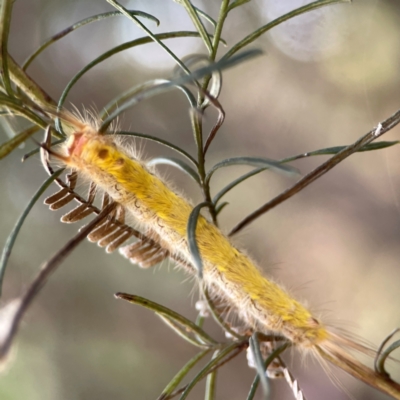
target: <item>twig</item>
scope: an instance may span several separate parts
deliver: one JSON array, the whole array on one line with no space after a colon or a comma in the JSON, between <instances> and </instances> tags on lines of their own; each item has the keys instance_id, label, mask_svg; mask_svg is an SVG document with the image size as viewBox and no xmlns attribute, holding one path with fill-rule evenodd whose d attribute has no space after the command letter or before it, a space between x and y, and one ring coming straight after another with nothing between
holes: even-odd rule
<instances>
[{"instance_id":1,"label":"twig","mask_svg":"<svg viewBox=\"0 0 400 400\"><path fill-rule=\"evenodd\" d=\"M379 124L377 128L373 129L352 144L342 150L305 176L294 185L283 192L250 214L232 229L228 236L231 236L237 233L260 216L299 192L352 154L356 152L361 148L384 134L400 123L400 110L399 110L383 122Z\"/></svg>"}]
</instances>

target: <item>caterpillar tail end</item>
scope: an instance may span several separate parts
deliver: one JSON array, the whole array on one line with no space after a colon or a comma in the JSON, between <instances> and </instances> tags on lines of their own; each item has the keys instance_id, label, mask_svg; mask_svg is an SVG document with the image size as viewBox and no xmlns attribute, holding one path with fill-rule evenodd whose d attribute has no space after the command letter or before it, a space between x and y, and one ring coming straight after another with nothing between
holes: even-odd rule
<instances>
[{"instance_id":1,"label":"caterpillar tail end","mask_svg":"<svg viewBox=\"0 0 400 400\"><path fill-rule=\"evenodd\" d=\"M314 348L319 356L323 359L338 367L354 377L390 396L395 399L400 400L400 384L392 380L389 376L385 376L368 367L360 362L349 353L347 349L356 350L371 355L372 350L348 338L343 337L330 332L328 339L317 345Z\"/></svg>"}]
</instances>

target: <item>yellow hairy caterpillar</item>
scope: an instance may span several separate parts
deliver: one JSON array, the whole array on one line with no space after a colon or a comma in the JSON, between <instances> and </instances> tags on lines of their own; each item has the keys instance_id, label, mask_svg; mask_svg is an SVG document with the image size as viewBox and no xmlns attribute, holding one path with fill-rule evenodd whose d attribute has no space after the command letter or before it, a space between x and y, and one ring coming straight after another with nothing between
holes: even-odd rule
<instances>
[{"instance_id":1,"label":"yellow hairy caterpillar","mask_svg":"<svg viewBox=\"0 0 400 400\"><path fill-rule=\"evenodd\" d=\"M139 242L120 248L121 253L132 260L150 266L170 255L185 265L194 265L187 238L187 225L193 206L180 195L174 192L155 172L150 170L123 145L119 143L118 136L100 134L94 123L84 122L66 113L64 119L74 127L74 131L56 152L46 148L54 156L74 171L69 180L69 185L45 201L55 209L60 208L74 198L73 190L78 173L92 182L88 201L78 199L81 205L64 217L64 222L73 222L88 215L95 188L100 188L106 195L107 203L110 199L118 205L111 217L89 235L89 239L107 247L107 251L113 251L134 235L140 238ZM253 261L245 254L236 248L220 230L203 216L199 216L196 231L196 240L203 264L203 282L211 294L218 296L235 310L246 325L257 331L267 334L271 332L283 336L301 350L310 351L320 358L326 359L359 379L374 386L400 400L400 385L367 367L348 354L348 349L371 353L369 349L347 337L334 332L321 322L304 306L281 287L263 275ZM124 224L124 213L131 215L145 229L148 240ZM196 269L192 266L188 270L195 273Z\"/></svg>"}]
</instances>

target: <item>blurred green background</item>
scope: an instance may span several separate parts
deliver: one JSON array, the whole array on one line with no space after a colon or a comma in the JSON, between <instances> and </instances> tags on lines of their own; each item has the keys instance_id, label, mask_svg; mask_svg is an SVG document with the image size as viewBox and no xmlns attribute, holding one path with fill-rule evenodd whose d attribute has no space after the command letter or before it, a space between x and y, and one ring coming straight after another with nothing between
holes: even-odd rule
<instances>
[{"instance_id":1,"label":"blurred green background","mask_svg":"<svg viewBox=\"0 0 400 400\"><path fill-rule=\"evenodd\" d=\"M254 44L265 51L264 56L225 72L221 102L228 116L208 154L208 167L227 157L246 155L277 159L321 148L352 143L400 107L400 4L394 0L356 0L351 4L327 7L284 24ZM137 294L166 305L188 317L195 319L193 282L167 262L151 270L141 270L116 254L108 255L87 240L59 268L27 314L17 339L17 346L0 379L1 400L128 399L154 399L183 364L197 351L177 336L151 312L115 299L113 293L120 291ZM356 154L296 196L262 217L235 238L235 243L249 252L259 263L263 270L302 299L329 324L342 327L376 345L394 328L400 325L400 247L400 148L396 146L382 151ZM29 73L55 100L75 73L94 58L115 45L144 35L135 25L121 16L81 28L48 49L30 66ZM73 89L66 103L100 109L124 89L149 79L169 77L175 64L154 44L122 53L91 70ZM19 63L26 59L45 39L85 17L113 9L103 0L20 0L15 3L8 50ZM76 233L78 225L64 225L58 221L63 212L52 212L38 203L28 218L17 240L6 274L2 305L22 293L40 266ZM170 92L137 105L120 120L121 127L168 139L195 154L186 101L179 92ZM35 191L47 177L37 156L21 164L21 157L35 145L31 141L0 162L0 243L4 243L12 227ZM260 205L294 183L293 179L266 172L246 182L226 197L230 204L221 214L221 226L227 230ZM256 0L236 9L227 20L223 36L230 46L271 19L306 2L300 1ZM285 358L308 399L348 399L347 394L334 386L318 363L294 351ZM161 20L161 27L145 22L155 32L193 28L182 7L170 0L124 2L127 7L152 13ZM221 370L217 399L245 399L255 372L247 367L244 354ZM162 167L159 172L196 203L202 200L199 191L188 178L170 167ZM356 399L382 399L386 397L333 369L345 387ZM199 39L175 39L167 42L179 56L206 52ZM216 172L212 184L215 192L246 171L246 167L232 167ZM172 154L163 147L136 141L146 157ZM291 393L282 380L272 383L272 399L292 399ZM320 157L293 163L305 174L326 158ZM194 3L216 18L219 1ZM384 136L383 140L398 140L400 132L398 127ZM209 321L205 328L217 338L223 338L218 329ZM206 126L211 127L217 115L211 110L206 117ZM201 384L189 398L203 399ZM8 130L2 126L0 142L7 140ZM398 365L393 364L393 377L400 377Z\"/></svg>"}]
</instances>

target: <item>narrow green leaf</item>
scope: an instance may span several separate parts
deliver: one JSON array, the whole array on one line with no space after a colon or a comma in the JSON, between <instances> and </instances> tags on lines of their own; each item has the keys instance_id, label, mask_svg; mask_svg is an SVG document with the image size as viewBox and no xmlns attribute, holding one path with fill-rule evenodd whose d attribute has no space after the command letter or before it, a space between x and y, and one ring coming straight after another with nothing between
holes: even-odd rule
<instances>
[{"instance_id":1,"label":"narrow green leaf","mask_svg":"<svg viewBox=\"0 0 400 400\"><path fill-rule=\"evenodd\" d=\"M258 168L243 175L226 186L214 196L213 200L212 200L214 205L216 205L223 196L236 186L249 178L262 172L268 169L269 168Z\"/></svg>"},{"instance_id":2,"label":"narrow green leaf","mask_svg":"<svg viewBox=\"0 0 400 400\"><path fill-rule=\"evenodd\" d=\"M27 153L22 157L21 161L23 162L25 161L32 156L40 152L40 147L38 147ZM53 142L52 144L51 142L51 147L52 147L59 144L63 143L65 140L65 138L63 138Z\"/></svg>"},{"instance_id":3,"label":"narrow green leaf","mask_svg":"<svg viewBox=\"0 0 400 400\"><path fill-rule=\"evenodd\" d=\"M288 162L302 158L313 156L326 155L333 155L338 153L348 146L335 146L305 153L292 157L282 160L282 162ZM366 145L359 149L358 152L364 152L369 151L378 150L390 147L400 143L400 141L381 141L379 142L374 142Z\"/></svg>"},{"instance_id":4,"label":"narrow green leaf","mask_svg":"<svg viewBox=\"0 0 400 400\"><path fill-rule=\"evenodd\" d=\"M205 393L204 400L215 400L216 396L216 386L217 374L217 370L214 370L214 371L210 373L207 375ZM213 358L217 357L220 350L216 350L218 351L214 352Z\"/></svg>"},{"instance_id":5,"label":"narrow green leaf","mask_svg":"<svg viewBox=\"0 0 400 400\"><path fill-rule=\"evenodd\" d=\"M196 384L208 374L213 367L214 367L230 353L241 346L242 346L242 342L233 342L233 343L221 349L218 355L210 360L207 364L194 378L187 386L181 396L180 400L186 399L189 394Z\"/></svg>"},{"instance_id":6,"label":"narrow green leaf","mask_svg":"<svg viewBox=\"0 0 400 400\"><path fill-rule=\"evenodd\" d=\"M217 217L223 209L229 204L228 202L224 202L220 204L215 208L215 213Z\"/></svg>"},{"instance_id":7,"label":"narrow green leaf","mask_svg":"<svg viewBox=\"0 0 400 400\"><path fill-rule=\"evenodd\" d=\"M193 55L186 56L182 59L187 67L192 70L198 68L212 65L213 61L205 54L191 54ZM214 69L211 74L212 76L212 86L207 88L209 97L218 98L221 91L222 85L222 74L220 69ZM174 68L174 77L182 76L182 72ZM209 101L207 97L201 105L201 109L205 109L205 104L208 104ZM197 101L195 105L197 107Z\"/></svg>"},{"instance_id":8,"label":"narrow green leaf","mask_svg":"<svg viewBox=\"0 0 400 400\"><path fill-rule=\"evenodd\" d=\"M285 163L304 158L312 156L325 155L332 155L336 154L348 146L335 146L337 147L332 147L309 152L286 158L279 160L279 163ZM216 204L226 193L245 180L255 175L268 169L269 168L259 168L241 176L241 177L233 181L215 195L213 199L213 203ZM381 149L385 148L390 147L399 143L400 141L382 141L380 142L372 143L365 146L357 151L360 152L369 151Z\"/></svg>"},{"instance_id":9,"label":"narrow green leaf","mask_svg":"<svg viewBox=\"0 0 400 400\"><path fill-rule=\"evenodd\" d=\"M386 360L390 355L392 352L399 348L400 348L400 340L397 340L388 347L385 351L380 354L379 362L378 363L378 367L377 371L382 375L387 376L389 376L385 369L385 364Z\"/></svg>"},{"instance_id":10,"label":"narrow green leaf","mask_svg":"<svg viewBox=\"0 0 400 400\"><path fill-rule=\"evenodd\" d=\"M113 48L104 53L89 63L76 74L69 82L66 86L62 94L58 103L58 108L61 109L64 103L69 92L72 88L82 76L94 67L100 63L117 54L125 50L138 46L154 42L151 37L143 37L138 39L137 39L124 43ZM199 37L199 34L196 32L184 31L173 32L163 33L155 35L156 38L160 40L183 37Z\"/></svg>"},{"instance_id":11,"label":"narrow green leaf","mask_svg":"<svg viewBox=\"0 0 400 400\"><path fill-rule=\"evenodd\" d=\"M384 351L383 350L387 344L396 334L400 332L400 328L396 328L386 337L379 347L374 361L374 365L375 371L384 376L389 377L390 375L386 372L385 368L385 364L386 360L393 351L400 347L400 339L392 344Z\"/></svg>"},{"instance_id":12,"label":"narrow green leaf","mask_svg":"<svg viewBox=\"0 0 400 400\"><path fill-rule=\"evenodd\" d=\"M264 361L261 353L260 346L257 335L256 331L252 336L249 341L251 350L253 355L256 368L257 372L263 388L264 398L267 399L270 391L268 382L267 377L265 373L266 369L264 365Z\"/></svg>"},{"instance_id":13,"label":"narrow green leaf","mask_svg":"<svg viewBox=\"0 0 400 400\"><path fill-rule=\"evenodd\" d=\"M166 307L145 298L135 295L124 293L117 293L114 297L125 300L133 304L140 305L153 311L156 313L161 314L171 319L181 325L185 327L188 331L192 332L201 338L205 342L214 345L219 344L194 323L181 315L170 309Z\"/></svg>"},{"instance_id":14,"label":"narrow green leaf","mask_svg":"<svg viewBox=\"0 0 400 400\"><path fill-rule=\"evenodd\" d=\"M236 0L232 2L229 6L228 10L229 12L235 8L247 3L251 1L252 0Z\"/></svg>"},{"instance_id":15,"label":"narrow green leaf","mask_svg":"<svg viewBox=\"0 0 400 400\"><path fill-rule=\"evenodd\" d=\"M24 93L24 97L32 100L36 107L46 110L50 108L53 109L56 104L52 98L29 76L25 73L22 69L13 59L9 54L8 56L8 66L10 78L20 91Z\"/></svg>"},{"instance_id":16,"label":"narrow green leaf","mask_svg":"<svg viewBox=\"0 0 400 400\"><path fill-rule=\"evenodd\" d=\"M258 38L263 34L267 32L274 27L290 19L307 12L329 5L343 3L347 2L351 2L351 0L319 0L314 2L298 8L268 23L252 33L236 44L225 54L223 58L230 58L234 54L241 49L254 41Z\"/></svg>"},{"instance_id":17,"label":"narrow green leaf","mask_svg":"<svg viewBox=\"0 0 400 400\"><path fill-rule=\"evenodd\" d=\"M313 156L328 155L335 155L343 150L349 146L334 146L336 147L331 147L317 150L309 152L303 153L297 155L282 159L278 162L285 163L290 162L301 159ZM400 141L381 141L379 142L374 142L366 145L360 148L357 152L364 152L369 151L378 150L390 147L400 143Z\"/></svg>"},{"instance_id":18,"label":"narrow green leaf","mask_svg":"<svg viewBox=\"0 0 400 400\"><path fill-rule=\"evenodd\" d=\"M376 142L368 144L359 149L358 152L362 152L369 151L377 150L393 146L399 143L400 143L400 141L379 141L381 142ZM342 146L340 150L339 151L343 150L346 146Z\"/></svg>"},{"instance_id":19,"label":"narrow green leaf","mask_svg":"<svg viewBox=\"0 0 400 400\"><path fill-rule=\"evenodd\" d=\"M181 160L176 158L170 157L158 157L160 158L155 158L149 161L147 164L149 167L161 164L170 165L175 167L182 171L191 177L194 181L200 185L201 183L200 178L197 172L187 164Z\"/></svg>"},{"instance_id":20,"label":"narrow green leaf","mask_svg":"<svg viewBox=\"0 0 400 400\"><path fill-rule=\"evenodd\" d=\"M270 169L276 172L284 173L292 175L293 174L298 175L299 171L295 168L290 166L284 165L279 161L266 158L250 157L233 157L222 161L213 166L206 176L205 181L208 184L211 178L215 171L221 168L236 165L246 165L268 169Z\"/></svg>"},{"instance_id":21,"label":"narrow green leaf","mask_svg":"<svg viewBox=\"0 0 400 400\"><path fill-rule=\"evenodd\" d=\"M197 168L198 165L196 160L188 153L182 149L175 145L165 140L149 135L132 132L124 131L119 131L114 134L118 135L122 135L135 137L143 139L152 141L163 145L169 148L174 150L179 153L185 157Z\"/></svg>"},{"instance_id":22,"label":"narrow green leaf","mask_svg":"<svg viewBox=\"0 0 400 400\"><path fill-rule=\"evenodd\" d=\"M27 216L31 210L34 205L43 193L48 187L65 169L60 169L48 178L41 186L29 202L27 206L18 220L12 231L7 239L4 247L2 253L0 260L0 295L1 297L3 279L9 257L10 257L15 241L22 226Z\"/></svg>"},{"instance_id":23,"label":"narrow green leaf","mask_svg":"<svg viewBox=\"0 0 400 400\"><path fill-rule=\"evenodd\" d=\"M122 16L121 12L117 11L113 11L95 15L82 20L66 28L54 35L43 43L31 56L29 56L22 66L23 71L24 69L25 71L34 60L40 54L47 48L52 44L56 42L66 36L70 33L88 24L106 19L111 17L118 16ZM128 12L134 15L149 19L157 24L158 27L160 21L152 15L140 11L128 10Z\"/></svg>"},{"instance_id":24,"label":"narrow green leaf","mask_svg":"<svg viewBox=\"0 0 400 400\"><path fill-rule=\"evenodd\" d=\"M260 379L258 373L257 373L254 379L250 388L250 390L246 399L247 400L254 400L254 397L257 391L259 385Z\"/></svg>"},{"instance_id":25,"label":"narrow green leaf","mask_svg":"<svg viewBox=\"0 0 400 400\"><path fill-rule=\"evenodd\" d=\"M196 231L198 220L200 216L200 212L202 208L211 206L209 202L203 202L193 208L192 212L190 214L187 225L187 239L189 250L193 259L193 263L196 267L199 279L203 279L203 265L201 256L200 251L198 247L196 235Z\"/></svg>"},{"instance_id":26,"label":"narrow green leaf","mask_svg":"<svg viewBox=\"0 0 400 400\"><path fill-rule=\"evenodd\" d=\"M189 343L197 347L202 348L207 348L207 350L210 346L202 341L197 340L196 337L190 336L186 330L187 329L180 326L172 319L171 319L164 314L158 313L156 313L168 327L170 327L176 334Z\"/></svg>"},{"instance_id":27,"label":"narrow green leaf","mask_svg":"<svg viewBox=\"0 0 400 400\"><path fill-rule=\"evenodd\" d=\"M118 117L121 112L120 105L124 103L138 95L139 95L141 100L145 99L142 94L144 90L153 87L158 87L162 83L166 83L171 81L164 79L155 79L146 82L142 84L137 85L131 88L115 98L106 105L103 110L100 116L100 119L103 120L112 113L114 118ZM195 108L197 104L196 100L193 94L186 87L177 85L175 87L182 91L185 95L188 100L191 107ZM109 125L103 123L101 127L100 132L105 132Z\"/></svg>"},{"instance_id":28,"label":"narrow green leaf","mask_svg":"<svg viewBox=\"0 0 400 400\"><path fill-rule=\"evenodd\" d=\"M203 313L199 312L196 319L195 324L201 328L202 328L204 324L205 318L202 314Z\"/></svg>"},{"instance_id":29,"label":"narrow green leaf","mask_svg":"<svg viewBox=\"0 0 400 400\"><path fill-rule=\"evenodd\" d=\"M181 369L173 378L164 389L158 399L166 398L173 393L173 392L182 381L185 377L199 361L205 357L212 349L207 349L197 354L186 363Z\"/></svg>"},{"instance_id":30,"label":"narrow green leaf","mask_svg":"<svg viewBox=\"0 0 400 400\"><path fill-rule=\"evenodd\" d=\"M19 115L25 118L44 129L49 125L41 118L23 104L18 99L9 97L1 93L0 94L0 105L4 106L8 108L12 111L14 115Z\"/></svg>"},{"instance_id":31,"label":"narrow green leaf","mask_svg":"<svg viewBox=\"0 0 400 400\"><path fill-rule=\"evenodd\" d=\"M346 147L341 151L331 157L326 161L300 179L293 185L254 211L233 227L228 235L230 237L238 232L265 213L285 201L299 192L336 166L338 164L363 147L384 134L395 126L399 124L400 120L399 117L400 111L398 111L379 124L379 129L374 127L374 128L358 139L352 144Z\"/></svg>"},{"instance_id":32,"label":"narrow green leaf","mask_svg":"<svg viewBox=\"0 0 400 400\"><path fill-rule=\"evenodd\" d=\"M166 91L185 84L190 83L210 74L214 71L232 67L243 61L262 54L262 52L256 49L252 49L241 53L236 56L226 60L213 63L198 69L192 72L188 75L183 75L162 84L148 88L141 93L123 104L120 104L117 111L111 114L104 120L100 129L102 130L104 126L108 126L114 119L117 115L143 100ZM71 85L76 83L76 80L82 75L80 71L67 86L68 90L64 90L60 101L60 105L64 102L66 95L70 89ZM98 62L99 58L95 61ZM103 58L104 55L100 57Z\"/></svg>"},{"instance_id":33,"label":"narrow green leaf","mask_svg":"<svg viewBox=\"0 0 400 400\"><path fill-rule=\"evenodd\" d=\"M129 13L128 10L116 1L114 0L107 0L108 4L109 3L137 25L155 42L178 64L182 69L184 71L188 74L190 74L190 72L187 68L171 49L167 46L154 34L143 24L134 16Z\"/></svg>"},{"instance_id":34,"label":"narrow green leaf","mask_svg":"<svg viewBox=\"0 0 400 400\"><path fill-rule=\"evenodd\" d=\"M0 159L4 158L7 155L11 152L28 138L35 133L41 128L35 125L19 133L9 140L7 142L0 144Z\"/></svg>"},{"instance_id":35,"label":"narrow green leaf","mask_svg":"<svg viewBox=\"0 0 400 400\"><path fill-rule=\"evenodd\" d=\"M0 71L5 89L9 96L13 96L13 92L10 77L8 63L8 39L11 21L12 9L14 1L12 0L2 0L0 3L0 47L1 51L0 56Z\"/></svg>"},{"instance_id":36,"label":"narrow green leaf","mask_svg":"<svg viewBox=\"0 0 400 400\"><path fill-rule=\"evenodd\" d=\"M213 51L213 49L209 35L204 26L195 7L191 4L190 0L178 0L177 2L183 6L186 10L188 14L191 19L193 24L198 32L204 43L208 51L209 55L211 55Z\"/></svg>"},{"instance_id":37,"label":"narrow green leaf","mask_svg":"<svg viewBox=\"0 0 400 400\"><path fill-rule=\"evenodd\" d=\"M209 22L214 28L216 27L217 23L213 18L200 9L196 7L194 7L198 15L199 15Z\"/></svg>"}]
</instances>

